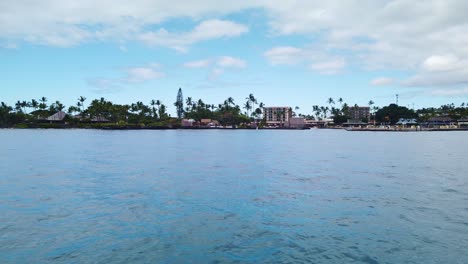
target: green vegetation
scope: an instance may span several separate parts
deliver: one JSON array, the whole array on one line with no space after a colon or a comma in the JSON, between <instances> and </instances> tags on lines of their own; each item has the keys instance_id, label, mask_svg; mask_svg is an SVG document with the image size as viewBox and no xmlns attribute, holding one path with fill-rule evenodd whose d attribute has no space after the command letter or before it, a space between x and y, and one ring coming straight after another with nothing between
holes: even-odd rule
<instances>
[{"instance_id":1,"label":"green vegetation","mask_svg":"<svg viewBox=\"0 0 468 264\"><path fill-rule=\"evenodd\" d=\"M395 104L391 104L388 106L386 106L378 110L375 114L375 118L379 123L392 124L392 125L397 123L400 118L410 119L415 118L415 120L418 116L417 113L413 110L409 109L405 107L399 106Z\"/></svg>"},{"instance_id":2,"label":"green vegetation","mask_svg":"<svg viewBox=\"0 0 468 264\"><path fill-rule=\"evenodd\" d=\"M80 96L77 100L76 105L69 106L65 118L58 120L48 120L47 118L61 111L65 111L65 107L61 102L57 101L49 105L46 97L29 101L18 101L14 108L2 102L0 106L0 127L31 128L104 128L115 129L119 128L126 129L149 128L175 128L180 127L182 117L195 120L208 119L217 120L222 126L238 126L249 123L255 118L259 117L262 113L263 104L261 102L258 108L253 108L258 104L256 99L251 93L247 100L244 114L239 105L235 104L234 99L230 97L220 104L205 104L203 100L193 101L191 97L187 97L185 109L182 92L179 88L175 105L177 112L177 118L171 117L167 112L167 106L159 100L150 100L148 106L140 101L127 105L115 104L103 98L93 100L86 106L87 98Z\"/></svg>"},{"instance_id":3,"label":"green vegetation","mask_svg":"<svg viewBox=\"0 0 468 264\"><path fill-rule=\"evenodd\" d=\"M468 117L468 103L463 103L458 107L453 104L449 104L443 105L438 108L424 108L416 110L394 104L382 107L375 106L375 101L370 100L367 105L370 110L370 121L364 118L359 121L374 123L394 125L402 118L407 119L415 119L421 123L426 122L429 118L439 116L447 116L455 120ZM330 98L326 101L329 106L322 106L316 105L312 106L312 115L299 115L309 119L322 120L328 118L332 118L335 125L340 125L344 123L348 120L352 119L352 112L358 110L359 105L350 106L341 98L338 99L339 106L336 105L334 98Z\"/></svg>"},{"instance_id":4,"label":"green vegetation","mask_svg":"<svg viewBox=\"0 0 468 264\"><path fill-rule=\"evenodd\" d=\"M167 106L157 99L150 100L148 105L140 101L130 104L115 104L103 98L93 100L87 105L87 98L80 96L75 104L66 108L59 100L48 105L48 99L44 97L27 101L17 101L13 107L1 102L0 106L0 127L31 128L99 128L103 129L174 128L180 127L182 118L198 121L209 119L218 121L220 125L238 127L247 126L255 120L261 128L264 124L263 109L264 105L252 93L246 97L242 107L237 104L231 96L219 104L205 103L202 99L194 100L190 96L184 100L181 87L179 88L175 104L177 117L171 117L167 112ZM463 103L459 107L452 104L444 105L438 108L424 108L416 110L394 104L382 107L376 107L374 101L370 100L368 104L370 111L369 119L363 118L359 121L382 124L395 124L400 118L415 119L419 122L426 122L429 118L437 116L447 116L455 120L468 117L468 104ZM312 113L306 115L299 113L299 107L295 106L292 115L316 120L333 119L335 125L340 125L353 118L353 113L359 110L359 105L350 106L342 98L336 99L328 98L326 106L312 105ZM63 119L55 120L46 119L60 111L67 111L67 115Z\"/></svg>"}]
</instances>

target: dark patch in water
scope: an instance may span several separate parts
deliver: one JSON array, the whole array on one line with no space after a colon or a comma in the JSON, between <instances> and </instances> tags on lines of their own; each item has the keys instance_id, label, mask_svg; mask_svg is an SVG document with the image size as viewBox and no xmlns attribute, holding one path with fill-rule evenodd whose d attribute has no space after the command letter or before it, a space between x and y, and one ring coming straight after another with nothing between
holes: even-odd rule
<instances>
[{"instance_id":1,"label":"dark patch in water","mask_svg":"<svg viewBox=\"0 0 468 264\"><path fill-rule=\"evenodd\" d=\"M452 193L458 193L458 191L454 189L448 188L450 189L443 189L443 192Z\"/></svg>"},{"instance_id":2,"label":"dark patch in water","mask_svg":"<svg viewBox=\"0 0 468 264\"><path fill-rule=\"evenodd\" d=\"M343 253L343 255L356 261L358 261L371 264L378 264L380 263L376 260L367 255L361 256L361 257L353 255L354 254L347 253Z\"/></svg>"}]
</instances>

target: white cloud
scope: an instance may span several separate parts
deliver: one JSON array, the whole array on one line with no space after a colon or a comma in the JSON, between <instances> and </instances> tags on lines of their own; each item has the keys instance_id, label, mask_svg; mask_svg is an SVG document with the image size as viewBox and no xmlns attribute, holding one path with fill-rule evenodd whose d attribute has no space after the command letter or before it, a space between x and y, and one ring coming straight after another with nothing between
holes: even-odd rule
<instances>
[{"instance_id":1,"label":"white cloud","mask_svg":"<svg viewBox=\"0 0 468 264\"><path fill-rule=\"evenodd\" d=\"M88 85L92 87L94 92L100 94L113 93L122 90L122 87L116 81L112 79L102 78L93 78L95 79L91 79L87 80Z\"/></svg>"},{"instance_id":2,"label":"white cloud","mask_svg":"<svg viewBox=\"0 0 468 264\"><path fill-rule=\"evenodd\" d=\"M384 86L392 84L395 81L392 78L382 77L374 79L371 82L372 85L377 86Z\"/></svg>"},{"instance_id":3,"label":"white cloud","mask_svg":"<svg viewBox=\"0 0 468 264\"><path fill-rule=\"evenodd\" d=\"M22 42L67 47L93 41L143 41L149 45L169 47L185 52L192 44L213 39L239 36L249 30L247 26L233 21L222 20L226 15L253 9L264 10L270 28L269 37L284 35L304 36L313 40L314 46L297 48L280 45L264 53L271 64L315 64L315 68L333 67L325 62L337 56L343 56L344 61L369 69L395 69L416 73L405 83L412 85L450 87L468 81L464 75L468 70L468 65L464 63L468 58L468 20L466 13L468 1L456 0L429 0L425 1L403 0L299 0L295 1L271 0L234 1L230 0L199 0L187 1L181 4L163 0L135 0L130 2L122 0L93 0L67 1L44 0L40 1L0 1L0 42L15 45ZM193 29L175 33L172 29L161 28L162 22L181 18L198 23ZM444 72L446 76L431 76L431 72ZM322 54L324 58L309 55L314 53ZM153 31L148 28L160 28Z\"/></svg>"},{"instance_id":4,"label":"white cloud","mask_svg":"<svg viewBox=\"0 0 468 264\"><path fill-rule=\"evenodd\" d=\"M301 52L288 56L278 56L278 60L273 60L272 51L266 54L272 64L298 63L302 62L301 57L314 52L332 57L338 54L344 54L345 60L365 69L381 69L400 70L416 74L402 83L406 85L422 87L433 86L449 89L454 86L467 83L468 61L468 20L464 12L468 9L468 1L449 0L445 1L435 0L422 1L402 0L378 1L359 1L355 0L345 1L333 0L327 1L311 0L309 1L270 1L266 4L272 33L278 35L301 35L314 37L314 45L310 47L304 47Z\"/></svg>"},{"instance_id":5,"label":"white cloud","mask_svg":"<svg viewBox=\"0 0 468 264\"><path fill-rule=\"evenodd\" d=\"M153 67L136 67L134 68L130 68L126 70L127 74L127 76L125 79L126 81L136 83L148 81L160 78L165 76L165 74L159 71L158 71Z\"/></svg>"},{"instance_id":6,"label":"white cloud","mask_svg":"<svg viewBox=\"0 0 468 264\"><path fill-rule=\"evenodd\" d=\"M344 59L342 58L336 58L338 59L333 59L328 61L324 61L316 63L311 64L310 67L313 70L317 71L322 74L335 74L339 72L345 67L346 63Z\"/></svg>"},{"instance_id":7,"label":"white cloud","mask_svg":"<svg viewBox=\"0 0 468 264\"><path fill-rule=\"evenodd\" d=\"M267 59L272 65L289 64L295 64L301 61L303 53L303 50L295 47L289 46L282 46L278 47L275 47L265 52L264 51L264 55Z\"/></svg>"},{"instance_id":8,"label":"white cloud","mask_svg":"<svg viewBox=\"0 0 468 264\"><path fill-rule=\"evenodd\" d=\"M183 64L184 67L189 68L201 68L212 67L216 66L218 68L239 68L237 69L245 68L247 65L246 61L242 60L242 59L229 56L221 56L221 57L206 59L194 61L190 61Z\"/></svg>"},{"instance_id":9,"label":"white cloud","mask_svg":"<svg viewBox=\"0 0 468 264\"><path fill-rule=\"evenodd\" d=\"M264 53L265 58L269 61L271 65L290 65L306 63L311 70L319 72L321 74L325 74L329 75L338 73L344 69L346 65L346 60L341 57L337 57L330 55L325 52L321 51L316 51L314 47L309 47L301 48L290 46L281 46L272 48Z\"/></svg>"},{"instance_id":10,"label":"white cloud","mask_svg":"<svg viewBox=\"0 0 468 264\"><path fill-rule=\"evenodd\" d=\"M123 86L133 83L141 83L159 79L165 76L165 73L161 71L162 66L157 63L149 63L148 65L139 67L133 67L124 69L125 77L109 78L105 78L101 77L88 80L87 82L89 86L93 87L93 91L97 93L109 93L116 92L122 90Z\"/></svg>"},{"instance_id":11,"label":"white cloud","mask_svg":"<svg viewBox=\"0 0 468 264\"><path fill-rule=\"evenodd\" d=\"M211 62L211 61L207 59L205 60L192 61L184 63L183 66L187 68L204 68L210 66Z\"/></svg>"},{"instance_id":12,"label":"white cloud","mask_svg":"<svg viewBox=\"0 0 468 264\"><path fill-rule=\"evenodd\" d=\"M403 81L403 85L417 87L453 87L463 84L468 84L468 59L461 59L452 54L448 55L432 55L423 60L420 67L414 75Z\"/></svg>"},{"instance_id":13,"label":"white cloud","mask_svg":"<svg viewBox=\"0 0 468 264\"><path fill-rule=\"evenodd\" d=\"M194 61L190 61L183 64L183 67L188 68L196 69L205 68L209 68L209 72L206 80L212 81L217 80L219 76L223 75L228 69L242 69L247 66L247 62L239 58L228 56L221 56L216 58L211 58L200 60Z\"/></svg>"},{"instance_id":14,"label":"white cloud","mask_svg":"<svg viewBox=\"0 0 468 264\"><path fill-rule=\"evenodd\" d=\"M450 96L448 97L457 96L468 96L468 87L464 88L458 89L436 89L431 91L430 93L431 95L442 96Z\"/></svg>"},{"instance_id":15,"label":"white cloud","mask_svg":"<svg viewBox=\"0 0 468 264\"><path fill-rule=\"evenodd\" d=\"M219 57L216 63L219 67L230 68L242 68L246 67L246 62L240 59L228 56L222 56L224 57Z\"/></svg>"},{"instance_id":16,"label":"white cloud","mask_svg":"<svg viewBox=\"0 0 468 264\"><path fill-rule=\"evenodd\" d=\"M462 67L461 62L455 55L451 54L447 55L433 55L425 59L423 63L422 62L422 67L424 70L433 72L436 71L448 71L456 69L460 67L461 65Z\"/></svg>"},{"instance_id":17,"label":"white cloud","mask_svg":"<svg viewBox=\"0 0 468 264\"><path fill-rule=\"evenodd\" d=\"M213 19L215 20L207 20L202 22L189 32L179 33L171 33L164 29L153 32L148 32L142 33L137 37L145 43L152 46L167 46L182 52L186 50L189 45L202 41L219 38L236 37L248 31L248 28L244 25L229 21Z\"/></svg>"},{"instance_id":18,"label":"white cloud","mask_svg":"<svg viewBox=\"0 0 468 264\"><path fill-rule=\"evenodd\" d=\"M14 43L0 43L0 48L8 49L15 50L13 49L18 49L18 45Z\"/></svg>"}]
</instances>

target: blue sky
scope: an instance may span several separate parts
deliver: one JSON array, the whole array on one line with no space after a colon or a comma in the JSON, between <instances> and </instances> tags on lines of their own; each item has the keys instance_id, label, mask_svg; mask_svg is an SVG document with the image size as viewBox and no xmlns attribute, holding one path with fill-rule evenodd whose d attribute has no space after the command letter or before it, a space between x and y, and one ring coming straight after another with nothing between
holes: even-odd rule
<instances>
[{"instance_id":1,"label":"blue sky","mask_svg":"<svg viewBox=\"0 0 468 264\"><path fill-rule=\"evenodd\" d=\"M115 1L82 1L70 3L45 0L40 2L19 0L0 2L0 100L12 104L17 100L28 100L45 96L51 101L59 100L67 105L74 104L80 95L91 99L103 97L118 103L148 102L152 99L160 99L174 112L173 106L178 88L182 87L185 97L202 98L205 102L216 104L231 96L240 104L250 92L267 105L299 106L303 113L310 113L313 105L324 105L329 97L337 99L341 97L350 104L366 105L371 99L381 106L394 102L396 93L400 95L400 104L413 107L436 106L452 102L458 104L468 101L468 21L462 10L468 10L467 1L356 1L260 1L239 2L203 0L175 3L157 0Z\"/></svg>"}]
</instances>

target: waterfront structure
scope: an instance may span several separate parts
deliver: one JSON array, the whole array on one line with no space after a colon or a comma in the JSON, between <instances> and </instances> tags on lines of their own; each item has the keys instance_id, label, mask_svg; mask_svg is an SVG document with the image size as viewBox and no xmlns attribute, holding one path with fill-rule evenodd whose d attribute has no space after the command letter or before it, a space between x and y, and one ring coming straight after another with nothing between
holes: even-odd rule
<instances>
[{"instance_id":1,"label":"waterfront structure","mask_svg":"<svg viewBox=\"0 0 468 264\"><path fill-rule=\"evenodd\" d=\"M292 108L290 107L279 107L275 106L273 107L264 107L264 116L267 126L287 126L289 125L289 121L292 117Z\"/></svg>"},{"instance_id":2,"label":"waterfront structure","mask_svg":"<svg viewBox=\"0 0 468 264\"><path fill-rule=\"evenodd\" d=\"M200 121L200 125L202 126L206 126L211 127L219 126L220 124L217 120L207 119L201 119Z\"/></svg>"},{"instance_id":3,"label":"waterfront structure","mask_svg":"<svg viewBox=\"0 0 468 264\"><path fill-rule=\"evenodd\" d=\"M351 119L356 120L362 120L364 119L368 121L370 120L370 107L366 106L355 106L349 108L349 111Z\"/></svg>"},{"instance_id":4,"label":"waterfront structure","mask_svg":"<svg viewBox=\"0 0 468 264\"><path fill-rule=\"evenodd\" d=\"M401 125L406 126L411 125L409 126L413 125L417 125L418 123L419 122L415 119L410 119L400 118L398 122L397 121L396 125Z\"/></svg>"},{"instance_id":5,"label":"waterfront structure","mask_svg":"<svg viewBox=\"0 0 468 264\"><path fill-rule=\"evenodd\" d=\"M306 128L319 127L328 127L329 124L334 124L333 119L326 119L318 120L310 119L306 119L305 121L304 119L305 126Z\"/></svg>"},{"instance_id":6,"label":"waterfront structure","mask_svg":"<svg viewBox=\"0 0 468 264\"><path fill-rule=\"evenodd\" d=\"M428 119L427 122L423 123L424 126L434 128L449 126L452 126L456 124L456 120L448 116L436 116Z\"/></svg>"},{"instance_id":7,"label":"waterfront structure","mask_svg":"<svg viewBox=\"0 0 468 264\"><path fill-rule=\"evenodd\" d=\"M463 119L459 119L457 122L459 127L462 128L468 128L468 118L461 118Z\"/></svg>"},{"instance_id":8,"label":"waterfront structure","mask_svg":"<svg viewBox=\"0 0 468 264\"><path fill-rule=\"evenodd\" d=\"M106 118L102 116L96 116L94 117L90 120L90 121L94 123L107 123L111 121Z\"/></svg>"},{"instance_id":9,"label":"waterfront structure","mask_svg":"<svg viewBox=\"0 0 468 264\"><path fill-rule=\"evenodd\" d=\"M193 119L183 119L181 123L181 126L184 127L193 127L196 123L197 122Z\"/></svg>"},{"instance_id":10,"label":"waterfront structure","mask_svg":"<svg viewBox=\"0 0 468 264\"><path fill-rule=\"evenodd\" d=\"M369 123L364 122L360 119L348 119L347 122L343 123L342 126L345 127L360 127L365 126Z\"/></svg>"},{"instance_id":11,"label":"waterfront structure","mask_svg":"<svg viewBox=\"0 0 468 264\"><path fill-rule=\"evenodd\" d=\"M305 118L301 117L293 117L289 119L289 127L292 128L299 129L303 129L305 126Z\"/></svg>"}]
</instances>

